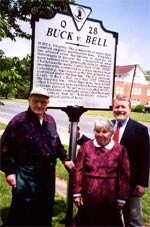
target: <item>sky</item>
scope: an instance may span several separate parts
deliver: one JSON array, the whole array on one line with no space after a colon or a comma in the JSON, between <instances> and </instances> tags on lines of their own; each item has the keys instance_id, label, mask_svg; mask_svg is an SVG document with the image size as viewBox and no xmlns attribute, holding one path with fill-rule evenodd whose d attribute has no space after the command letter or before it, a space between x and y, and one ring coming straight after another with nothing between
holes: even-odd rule
<instances>
[{"instance_id":1,"label":"sky","mask_svg":"<svg viewBox=\"0 0 150 227\"><path fill-rule=\"evenodd\" d=\"M92 9L91 15L90 13L89 18L98 20L103 22L103 26L107 29L118 33L117 57L116 62L117 65L125 65L138 64L145 70L150 70L150 0L76 0L76 4L86 6ZM27 54L31 54L31 41L24 39L19 39L15 42L10 41L10 39L4 38L0 43L0 49L2 49L7 57L13 57L15 56L21 58L25 57ZM30 25L22 22L22 27L27 31L31 33Z\"/></svg>"}]
</instances>

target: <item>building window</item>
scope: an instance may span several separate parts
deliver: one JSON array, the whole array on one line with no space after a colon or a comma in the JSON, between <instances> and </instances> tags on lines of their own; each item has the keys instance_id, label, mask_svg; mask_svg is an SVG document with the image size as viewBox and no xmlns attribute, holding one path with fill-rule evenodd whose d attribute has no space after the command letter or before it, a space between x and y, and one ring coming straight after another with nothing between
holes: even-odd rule
<instances>
[{"instance_id":1,"label":"building window","mask_svg":"<svg viewBox=\"0 0 150 227\"><path fill-rule=\"evenodd\" d=\"M116 87L115 92L117 94L124 94L123 87Z\"/></svg>"},{"instance_id":2,"label":"building window","mask_svg":"<svg viewBox=\"0 0 150 227\"><path fill-rule=\"evenodd\" d=\"M115 79L118 81L124 81L124 77L123 76L119 74L120 75L115 75Z\"/></svg>"},{"instance_id":3,"label":"building window","mask_svg":"<svg viewBox=\"0 0 150 227\"><path fill-rule=\"evenodd\" d=\"M150 96L150 89L147 89L147 96Z\"/></svg>"},{"instance_id":4,"label":"building window","mask_svg":"<svg viewBox=\"0 0 150 227\"><path fill-rule=\"evenodd\" d=\"M133 99L131 102L132 106L136 106L141 104L139 99Z\"/></svg>"},{"instance_id":5,"label":"building window","mask_svg":"<svg viewBox=\"0 0 150 227\"><path fill-rule=\"evenodd\" d=\"M133 88L132 91L132 95L141 95L141 88Z\"/></svg>"}]
</instances>

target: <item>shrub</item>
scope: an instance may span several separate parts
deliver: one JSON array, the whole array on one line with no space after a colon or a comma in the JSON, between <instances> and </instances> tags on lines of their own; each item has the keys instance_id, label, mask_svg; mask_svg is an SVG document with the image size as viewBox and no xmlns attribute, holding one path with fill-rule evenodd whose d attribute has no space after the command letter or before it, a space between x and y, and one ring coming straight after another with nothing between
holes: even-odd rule
<instances>
[{"instance_id":1,"label":"shrub","mask_svg":"<svg viewBox=\"0 0 150 227\"><path fill-rule=\"evenodd\" d=\"M137 112L142 113L144 108L144 105L138 105L132 109L133 112Z\"/></svg>"}]
</instances>

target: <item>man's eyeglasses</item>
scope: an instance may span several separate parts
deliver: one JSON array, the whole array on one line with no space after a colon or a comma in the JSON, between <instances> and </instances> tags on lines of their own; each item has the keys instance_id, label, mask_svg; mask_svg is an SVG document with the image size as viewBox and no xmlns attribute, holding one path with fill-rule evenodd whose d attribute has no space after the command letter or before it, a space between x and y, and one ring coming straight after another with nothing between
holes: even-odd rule
<instances>
[{"instance_id":1,"label":"man's eyeglasses","mask_svg":"<svg viewBox=\"0 0 150 227\"><path fill-rule=\"evenodd\" d=\"M39 104L45 106L49 103L48 102L47 100L41 100L31 99L32 104L37 105Z\"/></svg>"}]
</instances>

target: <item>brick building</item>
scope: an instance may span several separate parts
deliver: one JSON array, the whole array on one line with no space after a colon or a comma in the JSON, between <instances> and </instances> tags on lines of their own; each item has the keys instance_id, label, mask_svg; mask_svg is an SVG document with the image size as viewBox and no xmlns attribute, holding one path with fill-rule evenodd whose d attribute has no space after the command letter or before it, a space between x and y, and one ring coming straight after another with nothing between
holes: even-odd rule
<instances>
[{"instance_id":1,"label":"brick building","mask_svg":"<svg viewBox=\"0 0 150 227\"><path fill-rule=\"evenodd\" d=\"M124 94L130 97L132 102L132 106L141 105L139 104L145 105L149 105L150 107L150 82L147 81L145 75L146 77L146 74L140 66L141 65L126 65L124 66L116 66L115 78L114 95L120 94Z\"/></svg>"}]
</instances>

